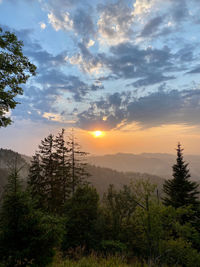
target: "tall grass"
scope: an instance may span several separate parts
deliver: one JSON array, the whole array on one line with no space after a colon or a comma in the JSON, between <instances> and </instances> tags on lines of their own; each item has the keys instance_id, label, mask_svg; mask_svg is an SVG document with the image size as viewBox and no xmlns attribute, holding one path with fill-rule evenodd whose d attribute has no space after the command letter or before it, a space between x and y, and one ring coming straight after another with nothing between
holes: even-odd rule
<instances>
[{"instance_id":1,"label":"tall grass","mask_svg":"<svg viewBox=\"0 0 200 267\"><path fill-rule=\"evenodd\" d=\"M130 265L125 263L123 258L122 257L112 256L104 258L103 257L99 257L95 255L92 255L88 257L83 257L77 261L69 259L63 260L61 258L57 257L56 258L51 266L52 267L131 267L147 267L146 263L142 265L141 263L137 262L133 263Z\"/></svg>"}]
</instances>

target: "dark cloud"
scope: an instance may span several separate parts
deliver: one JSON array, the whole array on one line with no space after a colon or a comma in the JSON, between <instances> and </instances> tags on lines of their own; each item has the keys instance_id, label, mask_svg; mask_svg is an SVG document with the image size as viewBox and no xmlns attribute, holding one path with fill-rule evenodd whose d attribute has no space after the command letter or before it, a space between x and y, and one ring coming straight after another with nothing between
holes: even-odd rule
<instances>
[{"instance_id":1,"label":"dark cloud","mask_svg":"<svg viewBox=\"0 0 200 267\"><path fill-rule=\"evenodd\" d=\"M141 36L144 37L151 36L149 35L155 34L159 27L162 23L164 19L164 17L159 16L157 17L156 17L152 19L146 24L141 33Z\"/></svg>"},{"instance_id":2,"label":"dark cloud","mask_svg":"<svg viewBox=\"0 0 200 267\"><path fill-rule=\"evenodd\" d=\"M131 13L131 9L129 5L128 6L128 1L119 0L115 2L108 1L104 4L99 4L98 6L98 10L100 18L98 22L98 30L100 37L101 41L104 42L111 44L117 44L123 42L131 37L133 33L133 31L131 27L133 22L133 17Z\"/></svg>"},{"instance_id":3,"label":"dark cloud","mask_svg":"<svg viewBox=\"0 0 200 267\"><path fill-rule=\"evenodd\" d=\"M91 35L91 37L95 35L95 26L94 26L92 18L89 13L88 13L83 9L77 9L73 18L73 24L74 30L80 35L84 37L82 38L86 41L84 42L88 42L90 37Z\"/></svg>"},{"instance_id":4,"label":"dark cloud","mask_svg":"<svg viewBox=\"0 0 200 267\"><path fill-rule=\"evenodd\" d=\"M142 49L137 46L130 43L124 43L110 48L110 55L102 54L93 55L83 44L79 45L83 61L81 63L81 68L85 71L89 71L90 69L100 65L104 68L110 71L110 75L100 77L101 81L116 79L129 79L142 78L150 81L152 85L154 80L156 84L160 78L161 81L173 78L171 77L165 77L164 72L168 70L173 67L173 55L167 47L165 47L162 49L154 49L152 48ZM155 76L159 73L159 77L156 80ZM154 78L150 80L149 76L153 76Z\"/></svg>"},{"instance_id":5,"label":"dark cloud","mask_svg":"<svg viewBox=\"0 0 200 267\"><path fill-rule=\"evenodd\" d=\"M150 75L146 78L144 79L140 79L135 82L132 83L127 86L130 86L139 87L152 85L163 82L169 80L175 79L175 76L164 76L161 74L153 73L155 74Z\"/></svg>"},{"instance_id":6,"label":"dark cloud","mask_svg":"<svg viewBox=\"0 0 200 267\"><path fill-rule=\"evenodd\" d=\"M102 98L101 100L91 103L91 105L89 109L79 114L78 115L78 121L77 126L82 128L85 129L91 130L98 129L98 128L108 130L116 127L118 123L122 122L126 116L125 111L126 113L125 108L127 105L130 98L130 92L124 92L120 93L115 93L111 95L110 95L105 99Z\"/></svg>"},{"instance_id":7,"label":"dark cloud","mask_svg":"<svg viewBox=\"0 0 200 267\"><path fill-rule=\"evenodd\" d=\"M110 51L112 54L112 56L104 59L106 65L111 71L115 75L121 78L129 79L134 78L147 78L151 75L155 75L156 73L160 73L165 72L166 68L172 66L172 55L168 48L158 49L149 48L145 49L142 49L137 46L133 45L129 43L125 43L117 46L111 47Z\"/></svg>"},{"instance_id":8,"label":"dark cloud","mask_svg":"<svg viewBox=\"0 0 200 267\"><path fill-rule=\"evenodd\" d=\"M42 50L30 50L26 48L25 49L25 54L30 57L34 59L39 65L41 67L45 66L45 68L48 64L48 68L52 67L56 67L60 65L65 65L66 63L65 58L67 54L67 52L63 52L55 56L46 51L41 49Z\"/></svg>"},{"instance_id":9,"label":"dark cloud","mask_svg":"<svg viewBox=\"0 0 200 267\"><path fill-rule=\"evenodd\" d=\"M137 98L132 97L124 98L124 94L111 95L105 99L92 103L90 108L86 111L83 112L78 115L78 126L87 129L94 129L98 126L100 126L104 129L111 129L116 127L122 123L127 124L134 122L145 128L169 124L178 124L182 123L189 125L200 125L200 119L199 115L200 109L200 89L196 90L190 90L180 91L176 90L168 91L160 90L143 97ZM106 115L106 120L103 119Z\"/></svg>"},{"instance_id":10,"label":"dark cloud","mask_svg":"<svg viewBox=\"0 0 200 267\"><path fill-rule=\"evenodd\" d=\"M99 56L93 55L86 46L84 42L82 42L78 44L80 51L81 52L74 56L75 59L73 64L79 64L79 66L83 72L87 73L91 73L97 71L99 67L99 63L100 65L103 63Z\"/></svg>"},{"instance_id":11,"label":"dark cloud","mask_svg":"<svg viewBox=\"0 0 200 267\"><path fill-rule=\"evenodd\" d=\"M182 72L191 69L191 62L195 62L199 59L194 56L196 45L183 45L178 51L174 52L166 46L159 49L149 47L145 49L128 42L110 47L109 54L102 53L96 54L92 54L86 46L82 43L79 44L80 54L77 56L82 59L78 61L82 70L89 73L100 65L102 70L106 70L109 74L99 78L100 81L105 81L121 79L132 79L137 80L130 84L136 87L153 85L159 83L169 80L176 79L177 72Z\"/></svg>"},{"instance_id":12,"label":"dark cloud","mask_svg":"<svg viewBox=\"0 0 200 267\"><path fill-rule=\"evenodd\" d=\"M62 6L62 9L66 9L72 7L73 7L82 2L81 0L55 0L57 1L53 0L45 0L45 2L49 5L47 6L54 10L60 10Z\"/></svg>"},{"instance_id":13,"label":"dark cloud","mask_svg":"<svg viewBox=\"0 0 200 267\"><path fill-rule=\"evenodd\" d=\"M65 59L67 52L65 51L57 55L53 55L42 48L40 44L30 38L32 31L31 29L26 29L19 31L14 31L21 40L23 40L24 46L24 54L30 58L37 66L37 75L31 79L29 83L23 86L24 92L24 97L17 99L21 104L13 113L14 116L18 116L22 118L29 118L34 121L42 120L43 121L47 121L49 120L41 116L45 113L51 113L60 114L64 116L66 112L66 107L63 107L63 111L59 108L58 99L65 101L67 105L68 101L66 94L67 92L69 98L76 102L81 102L87 95L90 92L96 91L104 89L104 85L98 80L91 83L84 82L78 76L66 74L63 70L63 67L67 64Z\"/></svg>"},{"instance_id":14,"label":"dark cloud","mask_svg":"<svg viewBox=\"0 0 200 267\"><path fill-rule=\"evenodd\" d=\"M49 120L41 116L45 113L49 113L60 114L65 117L69 116L71 111L67 111L67 107L67 103L69 103L69 96L73 98L74 103L84 101L86 95L90 92L104 89L103 85L102 85L96 81L96 82L92 84L88 84L80 80L80 78L76 76L63 74L61 71L53 69L54 70L48 70L44 73L38 75L35 81L38 86L24 86L24 97L17 100L21 103L20 107L15 110L13 114L23 118L29 118L34 121L40 121L38 120L47 121ZM64 101L66 104L66 106L60 107L59 101ZM66 97L65 93L70 94ZM59 113L57 112L59 108Z\"/></svg>"},{"instance_id":15,"label":"dark cloud","mask_svg":"<svg viewBox=\"0 0 200 267\"><path fill-rule=\"evenodd\" d=\"M80 80L81 79L76 76L68 75L66 75L60 71L54 69L52 70L46 71L46 73L44 73L38 76L36 81L45 88L47 86L52 89L49 93L55 92L59 92L61 94L65 92L70 92L73 97L75 101L81 101L82 99L90 90L95 90L92 88L90 88L94 85L89 85ZM49 92L45 92L46 95ZM96 89L97 91L97 86Z\"/></svg>"},{"instance_id":16,"label":"dark cloud","mask_svg":"<svg viewBox=\"0 0 200 267\"><path fill-rule=\"evenodd\" d=\"M197 66L190 71L186 73L188 74L196 74L200 73L200 65Z\"/></svg>"},{"instance_id":17,"label":"dark cloud","mask_svg":"<svg viewBox=\"0 0 200 267\"><path fill-rule=\"evenodd\" d=\"M189 14L188 8L187 4L185 0L169 0L173 3L172 4L170 12L171 11L170 13L175 22L179 22L179 23L183 20L187 18L188 18Z\"/></svg>"},{"instance_id":18,"label":"dark cloud","mask_svg":"<svg viewBox=\"0 0 200 267\"><path fill-rule=\"evenodd\" d=\"M196 60L195 56L194 58L194 53L196 46L196 44L191 45L190 43L190 45L186 45L182 48L174 55L175 59L181 63L182 61L182 63L187 62L188 64L188 62Z\"/></svg>"},{"instance_id":19,"label":"dark cloud","mask_svg":"<svg viewBox=\"0 0 200 267\"><path fill-rule=\"evenodd\" d=\"M24 29L18 30L12 29L4 25L0 25L4 30L7 30L11 32L14 32L20 41L21 40L23 43L23 51L24 55L34 60L36 65L41 68L44 67L48 67L48 68L62 65L66 64L65 58L67 55L67 51L63 51L59 54L55 56L50 53L42 48L42 47L37 41L33 40L32 41L31 35L34 31L31 29Z\"/></svg>"},{"instance_id":20,"label":"dark cloud","mask_svg":"<svg viewBox=\"0 0 200 267\"><path fill-rule=\"evenodd\" d=\"M56 1L50 0L46 2L46 7L49 12L49 20L55 30L74 31L74 33L82 38L83 42L87 43L91 37L95 36L96 32L96 31L91 14L94 14L94 11L91 5L86 1L76 0L60 0Z\"/></svg>"}]
</instances>

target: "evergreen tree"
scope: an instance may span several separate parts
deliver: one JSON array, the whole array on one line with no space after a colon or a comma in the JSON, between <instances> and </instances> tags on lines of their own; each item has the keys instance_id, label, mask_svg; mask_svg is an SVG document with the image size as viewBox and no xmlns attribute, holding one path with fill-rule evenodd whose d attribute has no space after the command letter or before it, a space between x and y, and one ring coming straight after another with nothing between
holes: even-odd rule
<instances>
[{"instance_id":1,"label":"evergreen tree","mask_svg":"<svg viewBox=\"0 0 200 267\"><path fill-rule=\"evenodd\" d=\"M199 204L198 197L199 192L197 191L198 185L196 182L193 182L189 180L190 176L188 165L184 160L183 157L183 150L181 147L180 143L178 144L177 153L177 157L176 164L173 165L173 179L165 181L163 188L163 190L166 195L163 200L165 205L168 206L170 205L176 208L180 208L179 207L191 205L196 208Z\"/></svg>"},{"instance_id":2,"label":"evergreen tree","mask_svg":"<svg viewBox=\"0 0 200 267\"><path fill-rule=\"evenodd\" d=\"M87 153L80 150L80 146L75 140L74 134L72 129L72 132L67 143L69 151L69 160L70 168L69 179L70 177L69 185L70 191L72 195L74 194L76 189L81 185L87 184L86 183L86 179L89 175L87 171L86 170L86 165L87 165L84 161L85 157L87 154Z\"/></svg>"},{"instance_id":3,"label":"evergreen tree","mask_svg":"<svg viewBox=\"0 0 200 267\"><path fill-rule=\"evenodd\" d=\"M65 130L63 128L62 130L56 137L54 141L54 145L53 145L55 152L54 150L53 157L54 155L55 169L56 187L57 193L56 191L57 206L59 206L61 212L65 202L69 195L69 175L70 169L69 158L69 154L68 156L69 151L67 147L66 148L66 143L64 139Z\"/></svg>"},{"instance_id":4,"label":"evergreen tree","mask_svg":"<svg viewBox=\"0 0 200 267\"><path fill-rule=\"evenodd\" d=\"M40 180L41 178L41 181L38 187L37 186L39 192L39 190L43 192L42 197L42 205L47 211L54 212L56 208L56 200L55 196L56 192L55 175L55 164L53 154L53 143L54 139L52 134L51 133L48 137L41 141L41 145L39 146L40 164L42 170Z\"/></svg>"},{"instance_id":5,"label":"evergreen tree","mask_svg":"<svg viewBox=\"0 0 200 267\"><path fill-rule=\"evenodd\" d=\"M35 266L42 267L48 265L52 260L54 253L54 248L61 234L57 221L49 216L45 216L34 208L34 204L28 192L24 192L19 178L19 169L15 168L10 174L7 187L6 187L0 212L0 261L4 264L3 266L11 267L16 266Z\"/></svg>"},{"instance_id":6,"label":"evergreen tree","mask_svg":"<svg viewBox=\"0 0 200 267\"><path fill-rule=\"evenodd\" d=\"M135 201L135 197L131 190L131 188L126 185L124 185L122 189L118 191L115 189L114 185L109 185L109 187L106 194L105 193L103 198L104 210L104 214L106 219L105 226L104 225L105 233L107 230L107 234L106 238L108 239L117 240L123 241L128 239L125 232L126 232L126 227L128 227L129 223L137 205Z\"/></svg>"},{"instance_id":7,"label":"evergreen tree","mask_svg":"<svg viewBox=\"0 0 200 267\"><path fill-rule=\"evenodd\" d=\"M74 135L70 136L69 141L65 143L64 136L65 132L63 128L62 130L55 138L50 134L48 137L41 141L41 145L39 146L39 150L33 158L32 163L30 169L29 179L28 183L31 190L31 193L34 198L36 197L39 202L39 206L45 210L49 212L60 214L63 210L64 204L69 197L74 194L75 190L81 185L85 184L85 179L88 174L85 170L85 165L83 161L83 157L87 154L81 151L79 146L74 140Z\"/></svg>"},{"instance_id":8,"label":"evergreen tree","mask_svg":"<svg viewBox=\"0 0 200 267\"><path fill-rule=\"evenodd\" d=\"M66 234L63 240L63 250L66 251L71 248L75 248L80 247L84 248L87 250L95 248L96 244L96 226L98 211L98 205L99 197L95 188L87 186L79 187L71 198L66 201L65 210L64 214L66 218L66 222L65 224L66 230Z\"/></svg>"},{"instance_id":9,"label":"evergreen tree","mask_svg":"<svg viewBox=\"0 0 200 267\"><path fill-rule=\"evenodd\" d=\"M42 174L42 169L40 161L40 157L39 153L36 152L31 161L31 165L29 171L28 183L28 187L30 190L32 198L38 201L38 206L41 207L43 199L44 199L45 192L44 191L45 187L44 186L44 180Z\"/></svg>"}]
</instances>

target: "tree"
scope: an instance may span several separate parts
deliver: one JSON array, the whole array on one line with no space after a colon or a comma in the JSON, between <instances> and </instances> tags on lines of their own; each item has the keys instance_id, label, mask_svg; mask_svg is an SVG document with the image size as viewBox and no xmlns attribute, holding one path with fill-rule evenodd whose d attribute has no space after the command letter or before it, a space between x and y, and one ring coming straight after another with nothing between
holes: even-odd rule
<instances>
[{"instance_id":1,"label":"tree","mask_svg":"<svg viewBox=\"0 0 200 267\"><path fill-rule=\"evenodd\" d=\"M97 193L95 188L86 185L77 189L72 197L66 202L64 214L66 218L65 228L66 226L66 233L65 237L63 241L63 250L66 251L71 248L75 248L80 247L85 248L87 251L95 248L96 242L96 234L95 227L97 219L98 211L98 205L99 197Z\"/></svg>"},{"instance_id":2,"label":"tree","mask_svg":"<svg viewBox=\"0 0 200 267\"><path fill-rule=\"evenodd\" d=\"M133 215L137 205L135 201L135 197L129 186L125 185L124 185L122 189L118 191L114 188L114 185L110 185L106 194L104 194L103 203L104 211L104 215L106 220L105 225L105 232L107 231L105 238L114 240L127 241L126 229L129 225L131 218Z\"/></svg>"},{"instance_id":3,"label":"tree","mask_svg":"<svg viewBox=\"0 0 200 267\"><path fill-rule=\"evenodd\" d=\"M149 266L162 266L168 264L167 266L200 266L200 258L199 251L194 247L194 243L199 242L199 234L190 223L180 224L180 218L184 214L190 213L191 211L190 207L178 208L176 209L171 206L166 206L152 199L148 204L148 209L142 209L139 205L137 208L133 220L133 224L132 228L134 232L132 242L132 249L139 258L147 260Z\"/></svg>"},{"instance_id":4,"label":"tree","mask_svg":"<svg viewBox=\"0 0 200 267\"><path fill-rule=\"evenodd\" d=\"M43 140L41 141L41 145L39 145L39 151L35 155L31 163L29 178L28 182L31 193L33 198L37 198L39 206L45 210L52 213L62 214L64 205L67 199L71 197L79 186L86 184L85 179L88 174L85 170L85 165L83 162L82 157L87 153L80 151L78 144L74 140L74 136L70 137L68 143L64 139L65 130L63 128L59 134L55 137L51 134Z\"/></svg>"},{"instance_id":5,"label":"tree","mask_svg":"<svg viewBox=\"0 0 200 267\"><path fill-rule=\"evenodd\" d=\"M29 169L28 183L28 187L30 191L31 195L33 199L37 200L39 208L43 206L43 200L45 193L45 188L43 182L44 184L42 173L42 169L40 161L40 154L36 152L31 161L31 165Z\"/></svg>"},{"instance_id":6,"label":"tree","mask_svg":"<svg viewBox=\"0 0 200 267\"><path fill-rule=\"evenodd\" d=\"M170 205L176 208L177 208L190 205L195 208L200 206L199 205L198 196L199 192L197 191L198 185L196 182L193 182L188 179L191 177L189 172L188 165L184 160L183 157L183 148L182 150L181 145L179 142L177 149L177 157L176 164L173 165L173 179L165 181L164 185L163 186L163 190L166 195L163 199L165 205Z\"/></svg>"},{"instance_id":7,"label":"tree","mask_svg":"<svg viewBox=\"0 0 200 267\"><path fill-rule=\"evenodd\" d=\"M44 210L50 212L55 212L57 207L56 203L57 201L56 194L60 192L56 192L57 188L55 172L55 166L53 146L54 138L52 134L48 136L41 141L41 145L39 145L39 151L37 151L31 163L31 168L30 166L29 172L28 183L31 194L34 199L38 201L39 206Z\"/></svg>"},{"instance_id":8,"label":"tree","mask_svg":"<svg viewBox=\"0 0 200 267\"><path fill-rule=\"evenodd\" d=\"M59 193L59 200L58 206L59 204L61 211L63 207L66 200L69 196L70 191L69 186L70 169L69 156L69 150L67 146L66 148L66 143L64 137L65 131L63 128L61 131L56 137L54 141L54 145L53 146L55 151L54 151L53 155L55 163L55 174L58 186L57 185L57 189Z\"/></svg>"},{"instance_id":9,"label":"tree","mask_svg":"<svg viewBox=\"0 0 200 267\"><path fill-rule=\"evenodd\" d=\"M11 267L16 266L40 266L42 267L48 265L51 261L54 255L54 249L61 237L62 230L56 219L50 216L46 216L35 209L34 204L28 192L23 191L19 176L19 169L15 166L10 175L3 199L3 200L0 212L0 261L5 264L3 266Z\"/></svg>"},{"instance_id":10,"label":"tree","mask_svg":"<svg viewBox=\"0 0 200 267\"><path fill-rule=\"evenodd\" d=\"M74 194L76 189L81 185L84 185L86 178L90 175L86 172L85 168L86 164L84 162L84 158L87 154L87 153L80 150L80 146L75 140L74 133L72 129L72 132L67 143L67 144L69 151L69 163L70 167L69 178L70 179L69 184L70 191L72 195Z\"/></svg>"},{"instance_id":11,"label":"tree","mask_svg":"<svg viewBox=\"0 0 200 267\"><path fill-rule=\"evenodd\" d=\"M18 95L22 95L23 91L20 85L25 84L30 76L36 74L36 66L29 62L28 58L24 56L22 51L23 43L17 39L16 35L7 31L3 31L1 27L0 30L0 88L0 127L5 127L12 122L10 118L5 115L10 109L14 109L18 103L14 98Z\"/></svg>"},{"instance_id":12,"label":"tree","mask_svg":"<svg viewBox=\"0 0 200 267\"><path fill-rule=\"evenodd\" d=\"M54 138L52 134L49 134L49 136L45 138L41 141L41 145L39 145L40 163L40 164L42 171L40 188L42 185L43 189L43 205L46 210L54 213L57 207L56 203L57 199L56 197L57 191L56 193L57 188L55 173L55 163L53 153L53 148Z\"/></svg>"}]
</instances>

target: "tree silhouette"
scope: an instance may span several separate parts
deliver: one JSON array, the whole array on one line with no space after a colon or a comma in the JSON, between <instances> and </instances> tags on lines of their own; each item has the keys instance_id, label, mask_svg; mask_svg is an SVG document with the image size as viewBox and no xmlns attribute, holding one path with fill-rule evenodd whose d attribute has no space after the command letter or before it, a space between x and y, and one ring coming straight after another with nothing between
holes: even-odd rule
<instances>
[{"instance_id":1,"label":"tree silhouette","mask_svg":"<svg viewBox=\"0 0 200 267\"><path fill-rule=\"evenodd\" d=\"M29 62L28 58L23 55L22 49L23 43L17 39L16 35L7 31L5 33L0 27L0 127L5 127L11 123L11 119L5 114L11 109L14 109L18 102L14 99L18 94L21 95L23 94L23 90L20 86L21 84L25 84L30 76L36 74L36 66Z\"/></svg>"},{"instance_id":2,"label":"tree silhouette","mask_svg":"<svg viewBox=\"0 0 200 267\"><path fill-rule=\"evenodd\" d=\"M178 143L177 151L177 155L176 164L173 165L173 179L165 181L163 188L163 190L166 195L163 199L165 205L168 206L170 205L176 208L178 208L184 206L192 205L193 207L199 205L198 196L199 192L197 191L198 185L196 182L193 182L188 179L191 177L189 171L187 162L186 164L183 158L183 150L180 143Z\"/></svg>"}]
</instances>

